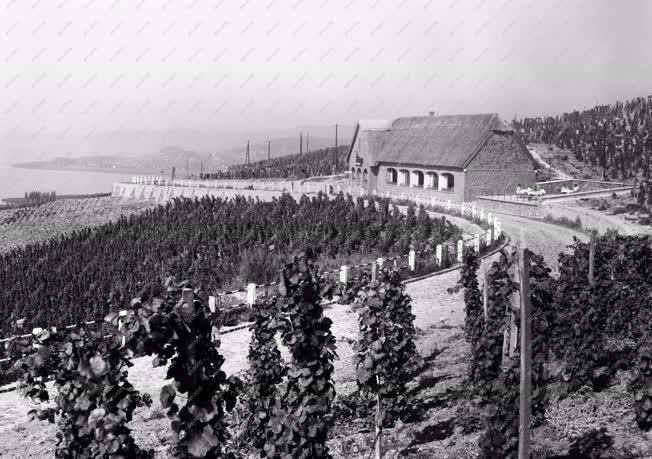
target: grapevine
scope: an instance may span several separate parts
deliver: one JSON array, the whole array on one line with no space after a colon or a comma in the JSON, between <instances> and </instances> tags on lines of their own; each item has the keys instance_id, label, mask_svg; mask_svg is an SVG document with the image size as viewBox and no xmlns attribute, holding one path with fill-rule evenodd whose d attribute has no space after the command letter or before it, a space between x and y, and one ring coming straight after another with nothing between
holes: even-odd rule
<instances>
[{"instance_id":1,"label":"grapevine","mask_svg":"<svg viewBox=\"0 0 652 459\"><path fill-rule=\"evenodd\" d=\"M294 257L294 262L286 266L280 275L279 296L280 311L289 317L289 324L282 332L282 342L289 348L292 359L287 375L287 381L280 386L279 394L274 403L266 437L264 452L269 458L282 457L307 458L331 457L326 443L328 435L328 426L327 419L336 393L332 380L333 360L336 356L335 349L335 340L330 330L332 322L323 315L323 308L320 303L319 287L303 253Z\"/></svg>"},{"instance_id":2,"label":"grapevine","mask_svg":"<svg viewBox=\"0 0 652 459\"><path fill-rule=\"evenodd\" d=\"M30 410L29 417L54 422L58 418L57 446L55 452L56 458L125 457L143 458L152 457L153 452L140 449L135 443L127 425L137 407L152 404L149 395L140 393L128 382L126 368L132 364L128 363L126 350L120 348L117 339L106 340L100 332L82 326L71 332L46 331L39 334L33 342L26 340L14 343L12 351L22 356L14 363L13 370L20 378L24 395L38 401L45 402L51 398L45 384L46 378L53 377L57 394L54 398L55 407Z\"/></svg>"},{"instance_id":3,"label":"grapevine","mask_svg":"<svg viewBox=\"0 0 652 459\"><path fill-rule=\"evenodd\" d=\"M146 295L134 300L132 309L125 319L129 347L150 355L154 354L153 366L168 365L167 377L175 382L163 387L160 394L161 405L167 410L176 439L172 452L176 457L229 457L234 456L226 444L229 437L228 426L225 420L225 413L233 408L241 388L241 381L236 377L227 377L221 369L224 359L218 350L220 342L212 340L212 315L207 304L207 296L204 292L192 290L186 282L176 284L168 278L164 291L157 295ZM181 408L175 401L177 393L187 394L187 401Z\"/></svg>"},{"instance_id":4,"label":"grapevine","mask_svg":"<svg viewBox=\"0 0 652 459\"><path fill-rule=\"evenodd\" d=\"M282 317L276 299L256 301L254 321L251 327L252 335L248 353L249 367L249 377L245 397L249 414L249 420L246 430L245 437L253 440L255 448L262 449L265 443L265 434L271 414L274 401L278 395L278 386L287 372L275 339L277 331L282 330L287 326L287 321Z\"/></svg>"},{"instance_id":5,"label":"grapevine","mask_svg":"<svg viewBox=\"0 0 652 459\"><path fill-rule=\"evenodd\" d=\"M464 299L466 312L464 329L466 341L471 345L472 358L469 367L469 376L472 381L480 382L479 368L480 364L485 357L484 351L480 345L483 336L485 332L485 327L484 314L481 293L478 286L477 273L479 264L477 255L474 250L465 250L463 259L464 263L458 284L464 288Z\"/></svg>"},{"instance_id":6,"label":"grapevine","mask_svg":"<svg viewBox=\"0 0 652 459\"><path fill-rule=\"evenodd\" d=\"M384 405L382 410L394 415L408 405L405 393L405 386L414 370L419 365L419 357L414 340L416 331L413 322L415 317L411 310L411 298L406 294L398 272L382 268L378 275L379 280L369 284L360 290L355 302L360 305L359 319L360 337L357 346L357 374L358 384L363 391L367 391L377 395ZM382 417L376 421L382 426Z\"/></svg>"}]
</instances>

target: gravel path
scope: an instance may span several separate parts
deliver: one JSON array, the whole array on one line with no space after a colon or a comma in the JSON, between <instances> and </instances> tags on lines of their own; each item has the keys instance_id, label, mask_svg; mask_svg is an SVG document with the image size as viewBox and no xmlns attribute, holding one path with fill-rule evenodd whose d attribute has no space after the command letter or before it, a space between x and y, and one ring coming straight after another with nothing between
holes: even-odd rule
<instances>
[{"instance_id":1,"label":"gravel path","mask_svg":"<svg viewBox=\"0 0 652 459\"><path fill-rule=\"evenodd\" d=\"M529 248L536 253L541 254L553 270L553 272L557 272L557 266L558 256L560 252L568 251L568 246L573 243L573 236L585 242L590 238L586 234L561 226L539 221L535 221L522 217L504 214L497 214L503 226L503 231L509 235L513 244L519 244L522 237Z\"/></svg>"}]
</instances>

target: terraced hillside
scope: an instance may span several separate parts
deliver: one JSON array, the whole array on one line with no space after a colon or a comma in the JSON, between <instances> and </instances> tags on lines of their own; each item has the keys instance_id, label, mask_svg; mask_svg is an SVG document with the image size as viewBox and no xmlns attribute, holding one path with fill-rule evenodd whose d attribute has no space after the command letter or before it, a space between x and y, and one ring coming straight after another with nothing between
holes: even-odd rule
<instances>
[{"instance_id":1,"label":"terraced hillside","mask_svg":"<svg viewBox=\"0 0 652 459\"><path fill-rule=\"evenodd\" d=\"M100 197L96 198L65 199L47 203L37 207L4 210L0 211L0 253L32 243L45 241L51 238L85 228L97 226L114 220L123 215L128 216L156 206L155 203L109 197Z\"/></svg>"}]
</instances>

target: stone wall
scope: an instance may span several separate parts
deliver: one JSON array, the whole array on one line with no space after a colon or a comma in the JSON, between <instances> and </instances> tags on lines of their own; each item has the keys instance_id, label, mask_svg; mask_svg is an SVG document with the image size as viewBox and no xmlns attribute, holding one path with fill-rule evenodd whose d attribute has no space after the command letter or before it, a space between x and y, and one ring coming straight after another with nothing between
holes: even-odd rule
<instances>
[{"instance_id":1,"label":"stone wall","mask_svg":"<svg viewBox=\"0 0 652 459\"><path fill-rule=\"evenodd\" d=\"M268 201L283 194L283 191L267 190L228 189L182 186L172 186L150 185L123 183L114 183L112 196L127 199L136 199L144 201L151 201L163 203L173 198L178 197L192 198L206 196L212 196L226 199L238 196L250 197L254 199L258 198L265 201Z\"/></svg>"},{"instance_id":2,"label":"stone wall","mask_svg":"<svg viewBox=\"0 0 652 459\"><path fill-rule=\"evenodd\" d=\"M494 211L534 218L539 218L543 217L542 209L540 204L521 200L505 200L488 197L478 197L477 200L478 207Z\"/></svg>"},{"instance_id":3,"label":"stone wall","mask_svg":"<svg viewBox=\"0 0 652 459\"><path fill-rule=\"evenodd\" d=\"M525 187L535 185L534 164L514 135L494 133L467 167L467 185L464 200L471 201L481 195L514 194L518 184Z\"/></svg>"},{"instance_id":4,"label":"stone wall","mask_svg":"<svg viewBox=\"0 0 652 459\"><path fill-rule=\"evenodd\" d=\"M330 192L337 193L344 190L341 181L332 181L326 180L322 181L302 180L293 181L283 180L206 180L184 179L175 179L171 186L217 189L228 189L245 190L249 189L277 191L282 192L309 193Z\"/></svg>"}]
</instances>

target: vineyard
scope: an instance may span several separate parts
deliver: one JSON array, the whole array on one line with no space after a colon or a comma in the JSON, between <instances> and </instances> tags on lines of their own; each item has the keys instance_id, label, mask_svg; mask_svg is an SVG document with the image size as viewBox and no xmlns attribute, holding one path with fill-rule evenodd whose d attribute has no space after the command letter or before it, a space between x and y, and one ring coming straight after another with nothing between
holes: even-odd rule
<instances>
[{"instance_id":1,"label":"vineyard","mask_svg":"<svg viewBox=\"0 0 652 459\"><path fill-rule=\"evenodd\" d=\"M0 210L0 253L30 244L41 243L53 238L91 227L98 226L118 219L122 216L128 216L153 207L152 203L137 201L128 201L110 197L97 197L93 198L69 199L61 199L36 206L13 209Z\"/></svg>"},{"instance_id":2,"label":"vineyard","mask_svg":"<svg viewBox=\"0 0 652 459\"><path fill-rule=\"evenodd\" d=\"M652 146L652 96L648 96L608 105L597 106L587 110L570 112L557 117L529 118L513 121L513 125L526 142L553 144L562 149L570 150L577 160L603 168L607 177L624 180L634 178L638 173L649 179L650 157Z\"/></svg>"},{"instance_id":3,"label":"vineyard","mask_svg":"<svg viewBox=\"0 0 652 459\"><path fill-rule=\"evenodd\" d=\"M12 322L25 318L24 327L60 326L98 318L128 305L134 293L171 276L177 280L192 279L194 284L211 293L251 283L266 283L275 278L278 265L296 250L305 250L310 258L323 269L357 264L384 256L405 254L410 250L434 250L437 245L449 240L458 241L460 230L444 219L432 219L423 208L410 207L405 215L385 199L367 202L341 196L330 200L322 194L311 199L305 196L298 202L287 194L271 202L247 201L243 197L228 201L207 197L197 200L181 199L93 228L83 229L45 242L29 245L0 255L0 284L6 287L1 290L0 328L5 336L10 333Z\"/></svg>"},{"instance_id":4,"label":"vineyard","mask_svg":"<svg viewBox=\"0 0 652 459\"><path fill-rule=\"evenodd\" d=\"M330 200L322 195L297 201L287 196L269 203L220 199L180 200L119 221L65 240L72 253L84 254L83 247L97 248L113 235L131 248L137 261L180 238L189 251L212 250L210 240L222 250L202 262L223 257L243 269L247 249L265 248L275 254L268 267L252 262L246 275L261 282L273 280L276 289L254 300L250 321L240 337L251 336L243 367L229 362L246 348L219 345L231 335L216 336L231 308L211 297L224 281L214 273L203 280L192 259L165 257L171 264L157 268L161 275L134 282L130 288L139 293L93 314L105 314L104 325L79 325L72 330L50 329L6 342L10 373L22 383L21 393L33 401L51 401L30 411L30 417L57 425L56 457L66 457L88 452L95 456L152 457L382 457L391 453L409 457L455 457L518 458L522 428L520 313L527 303L531 354L528 412L532 457L647 457L652 447L640 439L652 426L652 257L650 236L625 237L609 233L585 243L575 241L569 253L559 254L559 275L553 276L540 255L506 246L480 269L479 256L487 244L461 244L463 264L457 286L449 288L450 300L431 290L425 294L426 303L462 301L463 321L451 325L435 321L431 311L447 309L445 304L416 305L402 280L404 269L429 271L427 254L442 251L442 241L461 237L456 227L411 206L403 214L387 200L366 201L342 196ZM409 264L373 263L356 278L324 272L329 260L338 268L343 256L375 258L378 254L402 254L411 250ZM136 389L139 373L126 370L147 355L166 381ZM137 434L135 420L156 425L158 444ZM334 314L345 324L349 338L335 335L343 327L329 318ZM46 252L27 247L42 261ZM328 311L349 304L349 312ZM475 209L468 208L467 217L476 220ZM28 331L34 322L18 321ZM445 339L443 349L432 338ZM185 273L172 271L187 265Z\"/></svg>"},{"instance_id":5,"label":"vineyard","mask_svg":"<svg viewBox=\"0 0 652 459\"><path fill-rule=\"evenodd\" d=\"M139 447L128 426L133 414L155 402L129 384L124 368L135 355L152 355L156 366L167 366L167 376L176 382L161 388L160 409L171 425L173 442L166 451L174 457L254 457L260 452L261 457L328 457L331 452L339 454L384 455L398 446L397 428L412 441L400 445L406 457L443 457L439 440L455 437L458 443L447 441L443 451L458 451L456 457L518 457L519 346L505 350L506 334L519 311L509 306L523 279L516 272L527 273L532 314L532 377L531 422L534 439L533 457L552 457L565 451L571 457L646 457L652 450L631 441L637 430L642 434L651 427L650 329L652 320L649 237L624 237L607 234L588 244L576 242L571 253L560 257L561 274L554 278L541 258L526 250L528 269L520 269L521 257L507 248L487 268L484 293L478 278L478 255L472 248L466 249L459 285L466 308L463 333L447 334L449 346L460 338L468 343L455 358L464 374L454 387L431 374L445 349L422 355L424 341L415 325L411 299L395 270L381 269L345 285L321 276L301 252L280 272L278 294L256 300L246 372L228 376L219 369L228 363L211 337L211 326L220 320L220 311L212 309L206 293L185 282L168 281L164 286L146 289L123 315L108 314L103 332L82 326L77 332L43 332L35 341L21 339L9 345L15 368L25 383L25 395L38 400L50 399L50 389L42 379L53 375L58 393L75 393L75 398L58 397L55 406L33 411L32 417L56 422L62 434L56 450L59 458L83 450L150 458L155 451ZM616 392L625 415L607 420L608 428L588 423L584 429L571 428L560 452L543 440L560 429L559 417L588 398ZM347 347L332 334L333 323L325 315L324 305L333 300L351 304L359 322L356 342L349 354L357 389L338 392L333 359ZM353 427L355 431L373 430L364 442L352 439L333 442L329 435ZM81 419L95 430L85 433L73 427ZM590 412L565 421L580 427ZM431 422L440 412L454 413L453 418ZM431 390L442 385L447 388L433 399ZM462 453L475 440L474 454ZM446 325L434 333L448 333ZM117 336L107 340L106 331Z\"/></svg>"},{"instance_id":6,"label":"vineyard","mask_svg":"<svg viewBox=\"0 0 652 459\"><path fill-rule=\"evenodd\" d=\"M302 179L313 177L338 174L348 170L347 164L348 146L340 146L336 148L327 148L299 154L283 156L253 163L229 166L227 171L204 173L200 178L213 179L236 179L293 178Z\"/></svg>"}]
</instances>

